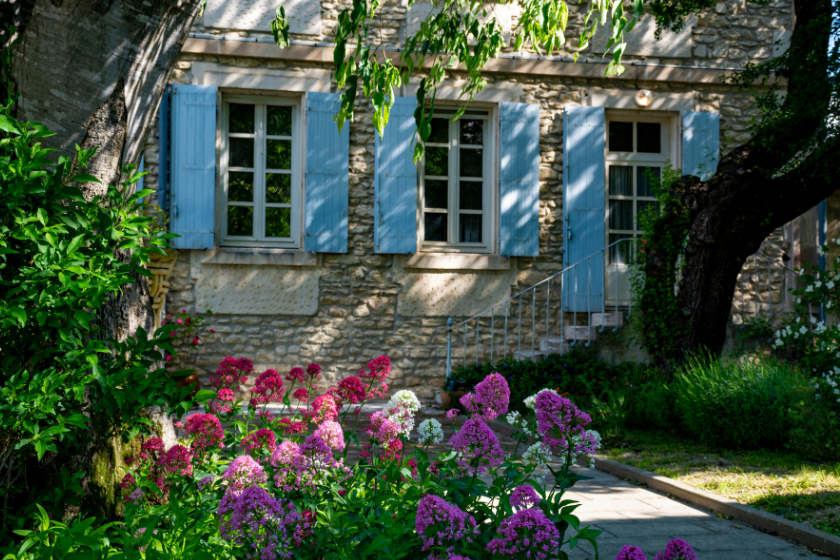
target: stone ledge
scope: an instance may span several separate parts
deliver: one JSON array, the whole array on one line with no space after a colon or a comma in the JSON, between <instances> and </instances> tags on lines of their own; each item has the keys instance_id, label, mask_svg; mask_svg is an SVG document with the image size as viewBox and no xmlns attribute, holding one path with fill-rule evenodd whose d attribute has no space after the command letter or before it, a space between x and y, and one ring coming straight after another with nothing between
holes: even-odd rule
<instances>
[{"instance_id":1,"label":"stone ledge","mask_svg":"<svg viewBox=\"0 0 840 560\"><path fill-rule=\"evenodd\" d=\"M253 248L222 248L207 251L206 255L201 255L201 265L250 265L315 267L318 263L317 254L301 250Z\"/></svg>"},{"instance_id":2,"label":"stone ledge","mask_svg":"<svg viewBox=\"0 0 840 560\"><path fill-rule=\"evenodd\" d=\"M467 254L453 253L419 253L404 256L403 269L465 270L510 270L510 258L498 255Z\"/></svg>"}]
</instances>

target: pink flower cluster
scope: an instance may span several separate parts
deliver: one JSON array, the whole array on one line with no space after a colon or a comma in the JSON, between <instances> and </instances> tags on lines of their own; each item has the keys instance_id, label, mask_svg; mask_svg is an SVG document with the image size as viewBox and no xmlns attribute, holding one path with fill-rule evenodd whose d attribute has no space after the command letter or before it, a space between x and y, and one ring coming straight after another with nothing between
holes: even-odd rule
<instances>
[{"instance_id":1,"label":"pink flower cluster","mask_svg":"<svg viewBox=\"0 0 840 560\"><path fill-rule=\"evenodd\" d=\"M338 410L335 401L331 395L327 394L317 397L311 404L311 409L305 412L305 415L312 421L319 424L325 421L331 421L336 419L338 415Z\"/></svg>"},{"instance_id":2,"label":"pink flower cluster","mask_svg":"<svg viewBox=\"0 0 840 560\"><path fill-rule=\"evenodd\" d=\"M470 418L465 422L460 431L453 435L450 441L452 449L462 454L464 458L458 461L462 468L469 474L481 474L489 468L496 468L502 463L503 453L498 440L493 431L480 418Z\"/></svg>"},{"instance_id":3,"label":"pink flower cluster","mask_svg":"<svg viewBox=\"0 0 840 560\"><path fill-rule=\"evenodd\" d=\"M499 534L503 537L492 540L486 547L489 552L514 558L534 558L540 560L553 559L559 557L559 531L540 508L522 509L502 521L499 527Z\"/></svg>"},{"instance_id":4,"label":"pink flower cluster","mask_svg":"<svg viewBox=\"0 0 840 560\"><path fill-rule=\"evenodd\" d=\"M314 436L318 436L327 446L336 451L342 451L345 446L343 431L340 424L334 421L331 420L322 422L318 428L313 433Z\"/></svg>"},{"instance_id":5,"label":"pink flower cluster","mask_svg":"<svg viewBox=\"0 0 840 560\"><path fill-rule=\"evenodd\" d=\"M427 495L419 500L416 516L415 529L423 544L422 550L426 551L434 547L441 547L451 556L455 545L463 541L468 543L472 542L473 536L479 534L474 518L439 496Z\"/></svg>"},{"instance_id":6,"label":"pink flower cluster","mask_svg":"<svg viewBox=\"0 0 840 560\"><path fill-rule=\"evenodd\" d=\"M487 420L492 420L499 416L507 413L510 399L510 391L507 382L503 376L498 373L492 373L476 385L475 394L469 393L463 396L459 401L467 410L473 416Z\"/></svg>"},{"instance_id":7,"label":"pink flower cluster","mask_svg":"<svg viewBox=\"0 0 840 560\"><path fill-rule=\"evenodd\" d=\"M510 504L515 508L529 508L539 503L540 502L540 498L534 487L529 484L523 484L514 489L510 497Z\"/></svg>"},{"instance_id":8,"label":"pink flower cluster","mask_svg":"<svg viewBox=\"0 0 840 560\"><path fill-rule=\"evenodd\" d=\"M594 442L594 436L585 439L586 432L584 427L591 422L590 416L576 407L571 401L551 391L543 391L538 394L535 404L538 432L544 439L544 443L555 450L562 452L568 449L570 437L578 436L582 442L577 445L578 449L574 450L575 454L586 453L595 454L595 447L589 448Z\"/></svg>"},{"instance_id":9,"label":"pink flower cluster","mask_svg":"<svg viewBox=\"0 0 840 560\"><path fill-rule=\"evenodd\" d=\"M261 454L266 454L269 456L276 450L276 436L272 430L266 428L262 428L242 438L242 447L249 455L254 456Z\"/></svg>"},{"instance_id":10,"label":"pink flower cluster","mask_svg":"<svg viewBox=\"0 0 840 560\"><path fill-rule=\"evenodd\" d=\"M305 490L313 485L320 479L327 469L339 468L343 466L333 458L331 448L317 435L312 434L300 445L288 440L281 443L272 455L271 464L274 469L274 485L286 492L298 490Z\"/></svg>"},{"instance_id":11,"label":"pink flower cluster","mask_svg":"<svg viewBox=\"0 0 840 560\"><path fill-rule=\"evenodd\" d=\"M360 378L356 376L350 376L340 381L333 394L338 403L359 404L366 400L366 393L365 388Z\"/></svg>"},{"instance_id":12,"label":"pink flower cluster","mask_svg":"<svg viewBox=\"0 0 840 560\"><path fill-rule=\"evenodd\" d=\"M240 389L240 385L245 383L249 374L253 372L253 364L248 358L242 358L238 359L231 357L226 357L222 361L214 374L210 374L210 383L215 388L228 388L235 391Z\"/></svg>"},{"instance_id":13,"label":"pink flower cluster","mask_svg":"<svg viewBox=\"0 0 840 560\"><path fill-rule=\"evenodd\" d=\"M259 405L263 405L273 401L280 401L284 392L283 379L277 371L273 369L268 369L257 377L254 388L251 389L253 396L250 402L252 407L256 408Z\"/></svg>"},{"instance_id":14,"label":"pink flower cluster","mask_svg":"<svg viewBox=\"0 0 840 560\"><path fill-rule=\"evenodd\" d=\"M236 458L227 468L221 477L228 482L228 486L227 493L237 494L249 487L266 483L267 481L267 476L262 466L258 463L249 455L241 455Z\"/></svg>"},{"instance_id":15,"label":"pink flower cluster","mask_svg":"<svg viewBox=\"0 0 840 560\"><path fill-rule=\"evenodd\" d=\"M619 552L615 559L616 560L648 560L644 553L642 549L638 547L630 545L625 545Z\"/></svg>"},{"instance_id":16,"label":"pink flower cluster","mask_svg":"<svg viewBox=\"0 0 840 560\"><path fill-rule=\"evenodd\" d=\"M211 414L193 414L187 420L185 430L192 439L191 447L200 456L211 448L223 448L224 431L218 418Z\"/></svg>"},{"instance_id":17,"label":"pink flower cluster","mask_svg":"<svg viewBox=\"0 0 840 560\"><path fill-rule=\"evenodd\" d=\"M698 558L690 544L681 539L673 539L666 545L666 550L657 554L654 560L698 560Z\"/></svg>"},{"instance_id":18,"label":"pink flower cluster","mask_svg":"<svg viewBox=\"0 0 840 560\"><path fill-rule=\"evenodd\" d=\"M365 399L372 399L384 397L388 390L388 386L384 381L391 372L391 363L388 357L383 355L367 363L367 369L363 368L359 371L359 378L367 381L369 386ZM375 382L379 382L379 387L374 387Z\"/></svg>"},{"instance_id":19,"label":"pink flower cluster","mask_svg":"<svg viewBox=\"0 0 840 560\"><path fill-rule=\"evenodd\" d=\"M255 486L250 486L238 494L226 494L219 505L218 514L221 519L220 533L222 537L245 550L245 557L249 559L271 560L292 558L292 551L302 544L302 534L309 530L309 524L305 522L291 501L273 498L265 489Z\"/></svg>"},{"instance_id":20,"label":"pink flower cluster","mask_svg":"<svg viewBox=\"0 0 840 560\"><path fill-rule=\"evenodd\" d=\"M169 474L177 473L183 476L190 476L193 472L192 462L193 454L191 450L180 445L175 445L163 454L157 463Z\"/></svg>"}]
</instances>

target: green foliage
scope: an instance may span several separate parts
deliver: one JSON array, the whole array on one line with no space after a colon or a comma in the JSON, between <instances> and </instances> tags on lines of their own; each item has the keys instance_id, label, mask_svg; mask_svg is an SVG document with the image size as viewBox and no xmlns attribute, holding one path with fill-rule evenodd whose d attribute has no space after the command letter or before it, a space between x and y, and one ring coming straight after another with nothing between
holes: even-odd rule
<instances>
[{"instance_id":1,"label":"green foliage","mask_svg":"<svg viewBox=\"0 0 840 560\"><path fill-rule=\"evenodd\" d=\"M719 360L703 355L691 357L678 375L672 390L679 416L686 431L701 442L748 448L762 447L777 448L785 444L785 437L795 427L794 408L809 393L806 378L792 367L772 359L753 358L740 361Z\"/></svg>"}]
</instances>

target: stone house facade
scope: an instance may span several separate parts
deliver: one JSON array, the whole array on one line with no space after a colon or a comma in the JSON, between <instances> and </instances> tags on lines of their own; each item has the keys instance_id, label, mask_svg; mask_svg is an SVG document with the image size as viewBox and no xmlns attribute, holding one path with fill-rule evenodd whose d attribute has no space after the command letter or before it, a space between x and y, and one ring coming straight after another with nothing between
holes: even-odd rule
<instances>
[{"instance_id":1,"label":"stone house facade","mask_svg":"<svg viewBox=\"0 0 840 560\"><path fill-rule=\"evenodd\" d=\"M330 36L343 4L329 0L297 0L285 3L293 44L282 51L274 45L268 29L277 3L270 0L209 0L206 12L195 24L171 78L171 87L145 151L145 187L159 191L155 202L169 215L169 229L182 235L167 304L170 309L211 310L215 339L203 349L196 366L210 372L225 355L250 357L258 368L287 369L317 361L332 378L345 377L381 353L393 359L395 383L428 398L444 383L448 317L458 323L596 253L595 262L555 280L550 293L543 290L505 306L509 322L502 322L502 308L465 334L482 340L481 358L492 338L495 358L517 352L516 328L526 333L524 348L540 342L536 337L564 336L568 325L587 326L601 307L627 308L627 277L621 253L604 247L637 232L637 215L652 201L645 168L659 174L668 165L703 174L714 168L716 158L746 140L753 109L750 96L718 79L752 61L766 60L784 42L792 27L792 3L776 0L764 7L736 0L718 3L714 10L691 19L683 31L654 41L652 21L644 20L633 32L626 51L626 72L618 78L604 78L603 36L575 64L569 58L508 50L484 72L488 83L458 123L447 118L456 107L462 75L454 69L438 92L439 116L426 160L417 167L406 165L416 80L404 85L384 139L376 139L370 106L364 100L340 136L330 118L335 91ZM404 0L385 0L373 42L396 51L429 12L420 3L409 9ZM745 270L741 293L753 303L734 308L735 320L757 304L772 305L773 293L753 295L755 286L780 277L759 263ZM776 260L792 249L794 226L769 237L765 252ZM511 5L492 5L507 34L516 27L517 14ZM571 4L568 38L582 25L583 11ZM456 331L455 361L462 359L464 333ZM646 106L635 101L640 90L650 91Z\"/></svg>"}]
</instances>

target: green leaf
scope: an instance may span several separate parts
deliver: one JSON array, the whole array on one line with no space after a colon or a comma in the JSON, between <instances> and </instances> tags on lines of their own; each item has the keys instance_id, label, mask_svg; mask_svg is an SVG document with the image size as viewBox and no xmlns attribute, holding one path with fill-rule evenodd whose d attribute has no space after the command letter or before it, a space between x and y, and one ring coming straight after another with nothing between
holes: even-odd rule
<instances>
[{"instance_id":1,"label":"green leaf","mask_svg":"<svg viewBox=\"0 0 840 560\"><path fill-rule=\"evenodd\" d=\"M16 121L10 117L0 114L0 130L12 134L16 135L20 135L21 133L20 125Z\"/></svg>"},{"instance_id":2,"label":"green leaf","mask_svg":"<svg viewBox=\"0 0 840 560\"><path fill-rule=\"evenodd\" d=\"M14 307L9 309L9 314L16 319L21 327L25 326L27 318L27 313L23 308L19 307Z\"/></svg>"}]
</instances>

